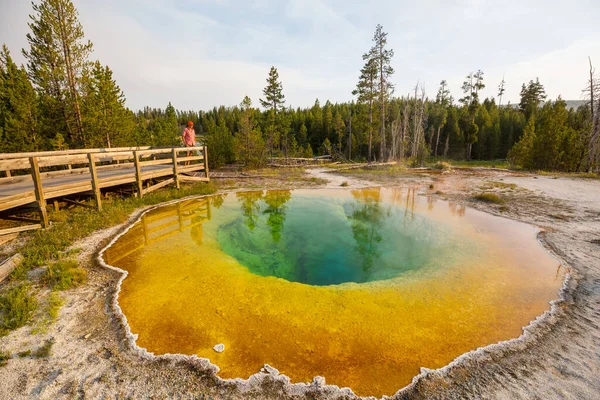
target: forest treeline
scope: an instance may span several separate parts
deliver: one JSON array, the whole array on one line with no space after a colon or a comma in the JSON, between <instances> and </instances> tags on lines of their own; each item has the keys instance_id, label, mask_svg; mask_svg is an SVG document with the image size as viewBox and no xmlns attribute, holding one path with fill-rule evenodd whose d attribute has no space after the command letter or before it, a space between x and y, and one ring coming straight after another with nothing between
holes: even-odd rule
<instances>
[{"instance_id":1,"label":"forest treeline","mask_svg":"<svg viewBox=\"0 0 600 400\"><path fill-rule=\"evenodd\" d=\"M193 121L200 140L209 146L210 162L213 167L236 161L249 168L262 167L271 157L307 157L329 154L343 160L381 161L398 160L420 165L430 158L491 160L508 158L516 167L566 171L598 171L600 167L600 91L591 60L587 86L584 91L589 103L571 110L562 99L548 100L543 86L537 78L523 84L518 104L502 104L505 82L499 82L497 97L480 99L479 92L488 85L481 70L467 74L462 87L463 97L454 100L445 81L441 82L434 98L427 98L423 85L417 83L411 93L395 96L391 63L394 55L382 26L376 26L372 48L365 52L356 87L350 89L355 99L350 102L333 104L316 100L312 107L294 108L287 105L282 82L275 67L269 71L262 97L256 103L246 96L238 106L199 111L176 110L170 103L163 109L146 107L136 113L125 106L125 95L116 82L109 67L91 59L93 44L86 39L75 8L70 0L43 0L34 4L27 37L28 48L21 50L28 64L17 66L5 44L0 53L0 152L17 152L77 148L179 145L182 129L189 120Z\"/></svg>"}]
</instances>

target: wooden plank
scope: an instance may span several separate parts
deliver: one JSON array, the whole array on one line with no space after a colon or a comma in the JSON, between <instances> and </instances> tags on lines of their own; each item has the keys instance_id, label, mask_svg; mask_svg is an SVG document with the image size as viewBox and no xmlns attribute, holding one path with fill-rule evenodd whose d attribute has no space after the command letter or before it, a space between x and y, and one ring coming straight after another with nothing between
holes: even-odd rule
<instances>
[{"instance_id":1,"label":"wooden plank","mask_svg":"<svg viewBox=\"0 0 600 400\"><path fill-rule=\"evenodd\" d=\"M179 171L178 170L179 168L177 159L178 157L176 148L173 148L172 151L173 174L173 178L175 183L176 188L179 190L180 188Z\"/></svg>"},{"instance_id":2,"label":"wooden plank","mask_svg":"<svg viewBox=\"0 0 600 400\"><path fill-rule=\"evenodd\" d=\"M180 175L180 180L184 182L208 182L209 180L209 178L203 177L194 177L183 175L181 177Z\"/></svg>"},{"instance_id":3,"label":"wooden plank","mask_svg":"<svg viewBox=\"0 0 600 400\"><path fill-rule=\"evenodd\" d=\"M0 230L0 235L5 235L15 233L38 229L42 228L42 224L37 223L39 224L34 224L21 226L17 227L4 229Z\"/></svg>"},{"instance_id":4,"label":"wooden plank","mask_svg":"<svg viewBox=\"0 0 600 400\"><path fill-rule=\"evenodd\" d=\"M66 155L70 155L94 153L113 153L117 152L141 150L146 150L151 149L151 146L143 146L139 147L130 147L108 148L82 149L78 149L54 151L29 152L25 153L0 153L0 160L16 159L21 158L27 159L31 157L61 156Z\"/></svg>"},{"instance_id":5,"label":"wooden plank","mask_svg":"<svg viewBox=\"0 0 600 400\"><path fill-rule=\"evenodd\" d=\"M46 207L46 201L44 195L44 191L42 185L39 169L38 161L37 157L32 157L29 159L32 172L31 171L34 184L35 195L38 205L42 228L48 228L49 224Z\"/></svg>"},{"instance_id":6,"label":"wooden plank","mask_svg":"<svg viewBox=\"0 0 600 400\"><path fill-rule=\"evenodd\" d=\"M39 224L39 222L41 221L30 218L22 217L12 215L6 216L0 217L2 219L10 221L23 222L28 223Z\"/></svg>"},{"instance_id":7,"label":"wooden plank","mask_svg":"<svg viewBox=\"0 0 600 400\"><path fill-rule=\"evenodd\" d=\"M207 146L203 146L204 163L204 167L205 175L206 179L209 179L209 170L208 161Z\"/></svg>"},{"instance_id":8,"label":"wooden plank","mask_svg":"<svg viewBox=\"0 0 600 400\"><path fill-rule=\"evenodd\" d=\"M171 153L172 149L173 148L164 148L162 149L158 149L142 150L138 151L138 154L142 155L140 156L145 156L157 154L167 154Z\"/></svg>"},{"instance_id":9,"label":"wooden plank","mask_svg":"<svg viewBox=\"0 0 600 400\"><path fill-rule=\"evenodd\" d=\"M90 180L86 182L81 182L79 187L68 188L63 190L58 191L54 191L46 193L46 199L57 198L78 193L83 193L93 190Z\"/></svg>"},{"instance_id":10,"label":"wooden plank","mask_svg":"<svg viewBox=\"0 0 600 400\"><path fill-rule=\"evenodd\" d=\"M145 166L160 165L169 164L172 162L172 158L164 158L166 159L151 160L147 161L143 161L141 162L141 166Z\"/></svg>"},{"instance_id":11,"label":"wooden plank","mask_svg":"<svg viewBox=\"0 0 600 400\"><path fill-rule=\"evenodd\" d=\"M180 174L183 173L199 171L203 171L205 167L204 166L203 164L196 164L191 166L181 167L179 168L179 172Z\"/></svg>"},{"instance_id":12,"label":"wooden plank","mask_svg":"<svg viewBox=\"0 0 600 400\"><path fill-rule=\"evenodd\" d=\"M184 157L179 157L179 162L182 162L204 160L204 156L192 156L186 157L188 156L182 156Z\"/></svg>"},{"instance_id":13,"label":"wooden plank","mask_svg":"<svg viewBox=\"0 0 600 400\"><path fill-rule=\"evenodd\" d=\"M19 159L0 160L0 171L14 170L23 169L29 169L30 167L28 158L17 158Z\"/></svg>"},{"instance_id":14,"label":"wooden plank","mask_svg":"<svg viewBox=\"0 0 600 400\"><path fill-rule=\"evenodd\" d=\"M170 184L175 182L175 180L174 178L170 178L168 179L163 181L159 183L142 190L142 193L145 194L149 193L156 190L166 186Z\"/></svg>"},{"instance_id":15,"label":"wooden plank","mask_svg":"<svg viewBox=\"0 0 600 400\"><path fill-rule=\"evenodd\" d=\"M102 210L101 197L99 182L97 176L95 161L95 155L92 153L88 153L89 166L91 177L92 188L97 205L97 209L100 211Z\"/></svg>"},{"instance_id":16,"label":"wooden plank","mask_svg":"<svg viewBox=\"0 0 600 400\"><path fill-rule=\"evenodd\" d=\"M31 180L31 175L29 174L27 175L21 175L8 177L0 178L0 185L15 183L21 182L24 181Z\"/></svg>"},{"instance_id":17,"label":"wooden plank","mask_svg":"<svg viewBox=\"0 0 600 400\"><path fill-rule=\"evenodd\" d=\"M15 200L19 200L21 199L28 198L34 195L33 191L31 189L30 191L13 195L7 196L0 196L0 202L11 202Z\"/></svg>"},{"instance_id":18,"label":"wooden plank","mask_svg":"<svg viewBox=\"0 0 600 400\"><path fill-rule=\"evenodd\" d=\"M141 198L144 194L142 177L141 172L139 157L139 152L135 150L134 155L135 174L136 180L136 184L138 195Z\"/></svg>"},{"instance_id":19,"label":"wooden plank","mask_svg":"<svg viewBox=\"0 0 600 400\"><path fill-rule=\"evenodd\" d=\"M120 174L107 177L98 180L99 183L101 187L106 187L105 183L110 183L116 181L120 181L132 179L131 180L135 181L136 177L134 172L129 172L131 173L124 174ZM112 185L107 185L110 186L114 186Z\"/></svg>"},{"instance_id":20,"label":"wooden plank","mask_svg":"<svg viewBox=\"0 0 600 400\"><path fill-rule=\"evenodd\" d=\"M9 276L12 271L19 265L23 258L21 254L17 253L1 264L0 265L0 282L2 282L5 278ZM2 234L2 231L0 231L0 234Z\"/></svg>"},{"instance_id":21,"label":"wooden plank","mask_svg":"<svg viewBox=\"0 0 600 400\"><path fill-rule=\"evenodd\" d=\"M173 175L173 173L172 168L166 168L154 171L142 172L142 179L144 180L162 177L166 176Z\"/></svg>"},{"instance_id":22,"label":"wooden plank","mask_svg":"<svg viewBox=\"0 0 600 400\"><path fill-rule=\"evenodd\" d=\"M32 203L36 202L36 198L32 191L31 196L32 197L17 200L9 202L0 202L0 211L8 210L14 208Z\"/></svg>"},{"instance_id":23,"label":"wooden plank","mask_svg":"<svg viewBox=\"0 0 600 400\"><path fill-rule=\"evenodd\" d=\"M76 205L81 207L94 209L95 207L85 203L75 201L70 199L64 198L62 200L67 203L70 204Z\"/></svg>"},{"instance_id":24,"label":"wooden plank","mask_svg":"<svg viewBox=\"0 0 600 400\"><path fill-rule=\"evenodd\" d=\"M43 158L39 158L39 166L42 167L56 166L60 165L75 164L88 164L89 160L88 156L85 154L81 154L77 155L53 156L44 156Z\"/></svg>"},{"instance_id":25,"label":"wooden plank","mask_svg":"<svg viewBox=\"0 0 600 400\"><path fill-rule=\"evenodd\" d=\"M6 177L11 177L11 172L10 170L6 170L5 173Z\"/></svg>"},{"instance_id":26,"label":"wooden plank","mask_svg":"<svg viewBox=\"0 0 600 400\"><path fill-rule=\"evenodd\" d=\"M128 176L123 178L119 178L117 177L112 180L104 181L98 186L101 188L105 188L123 185L126 184L133 183L137 182L134 174L132 174Z\"/></svg>"},{"instance_id":27,"label":"wooden plank","mask_svg":"<svg viewBox=\"0 0 600 400\"><path fill-rule=\"evenodd\" d=\"M13 240L17 238L18 237L18 233L14 233L10 234L2 235L0 237L0 246Z\"/></svg>"}]
</instances>

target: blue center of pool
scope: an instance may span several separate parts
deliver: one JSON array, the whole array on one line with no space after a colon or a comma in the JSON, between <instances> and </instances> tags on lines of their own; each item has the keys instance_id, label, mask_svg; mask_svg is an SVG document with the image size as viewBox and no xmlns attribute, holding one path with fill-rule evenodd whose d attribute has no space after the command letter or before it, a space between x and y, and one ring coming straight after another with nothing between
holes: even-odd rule
<instances>
[{"instance_id":1,"label":"blue center of pool","mask_svg":"<svg viewBox=\"0 0 600 400\"><path fill-rule=\"evenodd\" d=\"M237 193L236 207L241 207L242 215L218 228L218 241L224 252L233 257L256 275L278 277L289 281L312 285L332 285L347 282L362 283L393 278L409 271L432 265L433 256L440 255L447 247L448 228L434 224L425 217L416 213L407 206L381 202L378 190L362 191L347 191L347 196L328 196L326 191L321 191L321 195L308 194L300 192L277 191Z\"/></svg>"}]
</instances>

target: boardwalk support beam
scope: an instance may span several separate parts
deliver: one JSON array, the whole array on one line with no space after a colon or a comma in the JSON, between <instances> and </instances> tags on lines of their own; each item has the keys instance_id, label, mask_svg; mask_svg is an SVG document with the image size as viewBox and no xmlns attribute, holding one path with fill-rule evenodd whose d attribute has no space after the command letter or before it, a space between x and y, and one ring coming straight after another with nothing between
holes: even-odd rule
<instances>
[{"instance_id":1,"label":"boardwalk support beam","mask_svg":"<svg viewBox=\"0 0 600 400\"><path fill-rule=\"evenodd\" d=\"M38 157L30 157L29 159L32 172L31 172L34 185L35 196L39 210L40 215L41 225L44 228L48 228L49 224L46 206L46 201L44 195L41 179L38 161Z\"/></svg>"},{"instance_id":2,"label":"boardwalk support beam","mask_svg":"<svg viewBox=\"0 0 600 400\"><path fill-rule=\"evenodd\" d=\"M134 156L134 160L137 191L138 191L138 195L141 199L144 193L143 183L141 173L140 163L138 151L133 151Z\"/></svg>"},{"instance_id":3,"label":"boardwalk support beam","mask_svg":"<svg viewBox=\"0 0 600 400\"><path fill-rule=\"evenodd\" d=\"M95 161L95 157L93 153L88 153L89 167L91 178L92 188L96 202L98 211L102 211L102 204L100 188L97 176Z\"/></svg>"},{"instance_id":4,"label":"boardwalk support beam","mask_svg":"<svg viewBox=\"0 0 600 400\"><path fill-rule=\"evenodd\" d=\"M179 190L180 188L180 180L178 172L177 150L178 149L174 148L173 147L172 152L173 172L173 176L176 188Z\"/></svg>"}]
</instances>

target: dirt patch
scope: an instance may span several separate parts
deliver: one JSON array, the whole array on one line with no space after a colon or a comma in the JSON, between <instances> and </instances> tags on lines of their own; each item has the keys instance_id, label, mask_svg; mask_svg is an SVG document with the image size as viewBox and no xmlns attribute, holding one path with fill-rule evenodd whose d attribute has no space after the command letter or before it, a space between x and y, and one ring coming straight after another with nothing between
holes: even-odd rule
<instances>
[{"instance_id":1,"label":"dirt patch","mask_svg":"<svg viewBox=\"0 0 600 400\"><path fill-rule=\"evenodd\" d=\"M313 168L288 180L275 177L265 177L234 180L223 185L232 188L278 188L323 186L338 187L346 181L349 188L379 185L417 185L421 194L442 198L463 206L469 206L543 227L543 243L571 267L571 278L563 293L565 300L557 304L555 313L542 319L528 331L527 339L501 346L489 346L472 356L460 358L449 367L438 371L423 370L418 380L398 394L394 398L554 398L593 399L600 391L600 249L597 238L600 219L600 182L570 178L549 179L500 171L457 171L441 174L404 172L396 176L356 173L333 174L322 168ZM220 380L204 361L188 357L151 357L134 348L127 336L127 329L116 315L112 304L120 274L97 265L94 254L124 227L120 226L98 232L73 246L84 250L78 254L78 260L88 271L88 282L79 287L63 293L64 304L56 321L43 333L34 334L28 325L0 339L0 345L11 357L0 370L0 399L38 398L109 397L155 398L252 399L342 399L355 398L349 390L341 391L318 378L310 384L292 385L274 369L267 368L247 382ZM483 203L473 200L473 195L482 191L501 194L508 200L502 205ZM53 343L47 353L38 351L48 344Z\"/></svg>"}]
</instances>

